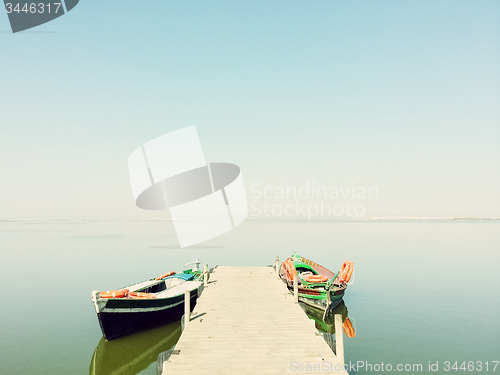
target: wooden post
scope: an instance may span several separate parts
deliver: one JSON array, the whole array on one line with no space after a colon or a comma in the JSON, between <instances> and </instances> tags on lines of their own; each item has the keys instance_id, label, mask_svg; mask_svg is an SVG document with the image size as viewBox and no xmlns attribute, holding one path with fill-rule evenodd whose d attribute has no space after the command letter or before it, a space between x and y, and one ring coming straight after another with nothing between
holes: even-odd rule
<instances>
[{"instance_id":1,"label":"wooden post","mask_svg":"<svg viewBox=\"0 0 500 375\"><path fill-rule=\"evenodd\" d=\"M298 286L297 273L294 273L293 278L294 297L294 302L297 303L298 303Z\"/></svg>"},{"instance_id":2,"label":"wooden post","mask_svg":"<svg viewBox=\"0 0 500 375\"><path fill-rule=\"evenodd\" d=\"M190 290L186 290L185 293L185 307L184 311L185 321L184 320L185 326L184 324L185 328L187 324L190 320L190 315L191 311L190 306Z\"/></svg>"},{"instance_id":3,"label":"wooden post","mask_svg":"<svg viewBox=\"0 0 500 375\"><path fill-rule=\"evenodd\" d=\"M344 352L343 337L342 316L341 314L336 314L335 317L335 328L336 350L336 355L339 360L341 364L344 364Z\"/></svg>"},{"instance_id":4,"label":"wooden post","mask_svg":"<svg viewBox=\"0 0 500 375\"><path fill-rule=\"evenodd\" d=\"M208 286L208 276L209 278L208 271L208 266L206 263L204 266L204 287Z\"/></svg>"}]
</instances>

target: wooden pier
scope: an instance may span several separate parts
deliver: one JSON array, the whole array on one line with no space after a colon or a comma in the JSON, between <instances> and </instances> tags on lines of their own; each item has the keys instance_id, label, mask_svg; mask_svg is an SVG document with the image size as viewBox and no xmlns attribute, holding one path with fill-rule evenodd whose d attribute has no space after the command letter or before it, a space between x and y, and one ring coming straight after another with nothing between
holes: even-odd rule
<instances>
[{"instance_id":1,"label":"wooden pier","mask_svg":"<svg viewBox=\"0 0 500 375\"><path fill-rule=\"evenodd\" d=\"M273 268L269 267L218 267L210 276L209 282L198 301L189 321L185 326L174 352L163 365L163 375L176 374L292 374L296 373L319 374L347 374L341 366L344 362L343 355L343 334L341 316L336 316L336 356L316 329L314 321L309 319L290 293Z\"/></svg>"}]
</instances>

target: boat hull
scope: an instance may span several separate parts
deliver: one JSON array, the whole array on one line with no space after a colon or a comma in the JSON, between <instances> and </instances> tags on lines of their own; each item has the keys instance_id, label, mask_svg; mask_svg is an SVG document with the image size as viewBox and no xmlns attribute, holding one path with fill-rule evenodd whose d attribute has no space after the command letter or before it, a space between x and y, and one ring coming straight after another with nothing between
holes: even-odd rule
<instances>
[{"instance_id":1,"label":"boat hull","mask_svg":"<svg viewBox=\"0 0 500 375\"><path fill-rule=\"evenodd\" d=\"M320 310L324 310L328 307L328 303L326 297L317 298L313 298L307 295L299 293L298 300L309 306ZM344 294L343 290L342 293L335 295L335 293L330 293L330 304L331 304L330 308L333 308L340 304L343 300ZM290 291L293 293L293 287Z\"/></svg>"},{"instance_id":2,"label":"boat hull","mask_svg":"<svg viewBox=\"0 0 500 375\"><path fill-rule=\"evenodd\" d=\"M147 300L115 299L106 301L106 305L97 309L97 314L102 333L107 340L112 340L119 337L150 326L156 325L180 318L184 312L184 294L168 298ZM191 312L192 311L203 288L202 284L198 289L191 290L190 299Z\"/></svg>"}]
</instances>

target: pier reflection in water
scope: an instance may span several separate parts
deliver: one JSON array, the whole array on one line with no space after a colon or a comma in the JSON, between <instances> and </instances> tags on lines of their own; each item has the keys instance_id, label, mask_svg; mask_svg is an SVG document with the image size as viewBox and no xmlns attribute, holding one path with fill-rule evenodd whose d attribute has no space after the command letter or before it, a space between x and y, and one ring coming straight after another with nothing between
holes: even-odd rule
<instances>
[{"instance_id":1,"label":"pier reflection in water","mask_svg":"<svg viewBox=\"0 0 500 375\"><path fill-rule=\"evenodd\" d=\"M142 331L110 341L108 341L102 336L95 350L90 364L89 375L134 375L139 373L149 367L152 363L156 363L157 358L160 353L170 349L176 344L181 334L181 326L180 321L175 321L168 324ZM153 369L151 373L155 373Z\"/></svg>"},{"instance_id":2,"label":"pier reflection in water","mask_svg":"<svg viewBox=\"0 0 500 375\"><path fill-rule=\"evenodd\" d=\"M336 344L335 335L335 315L339 313L342 317L343 328L344 332L348 338L354 338L356 334L354 325L353 324L353 319L349 317L347 308L343 300L338 305L333 308L328 316L324 318L324 311L299 302L300 306L310 319L314 320L316 329L321 333L323 337L334 353L335 353Z\"/></svg>"}]
</instances>

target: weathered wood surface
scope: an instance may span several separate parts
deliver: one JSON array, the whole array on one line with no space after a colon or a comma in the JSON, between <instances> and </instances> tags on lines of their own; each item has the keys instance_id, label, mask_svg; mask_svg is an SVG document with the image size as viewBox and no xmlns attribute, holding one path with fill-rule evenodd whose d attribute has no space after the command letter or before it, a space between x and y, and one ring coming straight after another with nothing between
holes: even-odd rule
<instances>
[{"instance_id":1,"label":"weathered wood surface","mask_svg":"<svg viewBox=\"0 0 500 375\"><path fill-rule=\"evenodd\" d=\"M175 349L179 350L179 355L172 355L163 368L163 375L176 374L292 374L296 373L319 374L347 374L347 371L335 371L335 365L340 369L339 361L322 337L318 335L313 321L308 318L271 267L218 267L210 277L209 285L205 289L192 314L191 321L187 324ZM306 366L317 371L307 371ZM302 371L298 370L300 365L304 366Z\"/></svg>"}]
</instances>

